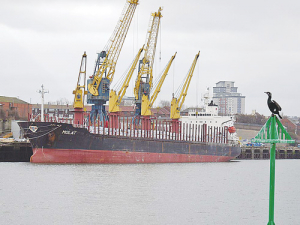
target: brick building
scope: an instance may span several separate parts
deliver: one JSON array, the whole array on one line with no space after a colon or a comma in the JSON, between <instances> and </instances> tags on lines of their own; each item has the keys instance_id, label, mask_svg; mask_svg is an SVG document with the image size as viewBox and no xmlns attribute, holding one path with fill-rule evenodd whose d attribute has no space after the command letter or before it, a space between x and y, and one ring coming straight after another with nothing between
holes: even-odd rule
<instances>
[{"instance_id":1,"label":"brick building","mask_svg":"<svg viewBox=\"0 0 300 225\"><path fill-rule=\"evenodd\" d=\"M54 118L57 120L66 119L70 119L71 121L74 117L74 110L73 105L68 105L48 104L44 104L44 115L49 118ZM170 109L169 105L164 107L152 108L151 110L153 114L153 116L163 119L169 119L170 117ZM120 114L119 112L120 117L134 117L135 111L135 106L131 105L121 105L120 108ZM32 118L39 119L40 119L41 111L41 104L33 104L31 114L32 112ZM86 105L85 107L88 114L91 110L91 105ZM108 105L105 105L105 108L108 115Z\"/></svg>"},{"instance_id":2,"label":"brick building","mask_svg":"<svg viewBox=\"0 0 300 225\"><path fill-rule=\"evenodd\" d=\"M281 121L282 125L286 127L286 128L289 133L295 133L296 135L300 135L299 125L300 127L300 125L295 123L294 121L287 117L284 117Z\"/></svg>"},{"instance_id":3,"label":"brick building","mask_svg":"<svg viewBox=\"0 0 300 225\"><path fill-rule=\"evenodd\" d=\"M10 119L17 120L26 120L28 119L28 115L31 113L32 109L31 104L28 103L18 98L14 97L12 97L0 96L0 119L5 120L12 120Z\"/></svg>"},{"instance_id":4,"label":"brick building","mask_svg":"<svg viewBox=\"0 0 300 225\"><path fill-rule=\"evenodd\" d=\"M151 110L153 114L153 116L154 116L160 119L170 119L170 106L166 106L162 107L152 108Z\"/></svg>"},{"instance_id":5,"label":"brick building","mask_svg":"<svg viewBox=\"0 0 300 225\"><path fill-rule=\"evenodd\" d=\"M64 119L72 119L74 118L73 107L72 105L65 105L51 104L47 103L49 104L44 104L44 114L49 117L51 118ZM39 117L41 114L41 104L33 104L32 107L32 117L35 118Z\"/></svg>"}]
</instances>

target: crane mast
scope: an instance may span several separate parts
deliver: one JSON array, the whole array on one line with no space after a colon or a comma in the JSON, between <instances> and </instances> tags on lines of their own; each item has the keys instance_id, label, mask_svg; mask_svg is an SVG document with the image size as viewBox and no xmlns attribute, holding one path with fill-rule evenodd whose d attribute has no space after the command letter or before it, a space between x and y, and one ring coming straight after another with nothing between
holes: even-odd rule
<instances>
[{"instance_id":1,"label":"crane mast","mask_svg":"<svg viewBox=\"0 0 300 225\"><path fill-rule=\"evenodd\" d=\"M112 35L104 49L98 56L95 67L94 73L88 81L88 93L87 100L89 104L93 104L92 107L91 116L92 120L96 118L99 115L102 122L107 119L107 117L104 104L109 100L109 88L114 76L116 64L130 25L136 8L138 4L139 0L128 0L122 12L121 16L115 29Z\"/></svg>"},{"instance_id":2,"label":"crane mast","mask_svg":"<svg viewBox=\"0 0 300 225\"><path fill-rule=\"evenodd\" d=\"M151 14L149 29L147 33L145 48L144 52L144 56L142 60L140 60L139 66L139 70L134 89L136 108L135 116L141 116L141 108L142 96L144 93L149 99L150 90L152 86L153 75L152 74L154 60L155 56L156 46L158 36L160 21L162 15L161 13L162 9L161 6L157 12Z\"/></svg>"},{"instance_id":3,"label":"crane mast","mask_svg":"<svg viewBox=\"0 0 300 225\"><path fill-rule=\"evenodd\" d=\"M138 63L140 56L143 50L143 46L139 51L134 60L131 66L123 84L117 95L116 90L111 89L109 97L109 112L112 113L118 112L120 111L119 107L123 97L125 94L134 71L135 71L137 63Z\"/></svg>"},{"instance_id":4,"label":"crane mast","mask_svg":"<svg viewBox=\"0 0 300 225\"><path fill-rule=\"evenodd\" d=\"M74 116L75 125L76 124L82 124L83 120L83 115L84 101L84 97L87 93L86 89L85 91L86 83L86 66L87 56L85 51L84 54L82 56L81 64L80 66L77 84L75 90L73 91L74 97L73 107L75 111Z\"/></svg>"},{"instance_id":5,"label":"crane mast","mask_svg":"<svg viewBox=\"0 0 300 225\"><path fill-rule=\"evenodd\" d=\"M178 120L180 117L180 111L185 100L187 93L194 71L198 58L200 54L200 50L196 55L195 57L188 73L185 81L179 96L178 98L173 97L171 103L171 107L170 118L176 120Z\"/></svg>"},{"instance_id":6,"label":"crane mast","mask_svg":"<svg viewBox=\"0 0 300 225\"><path fill-rule=\"evenodd\" d=\"M174 59L175 59L176 53L171 57L171 58L168 63L154 91L149 101L148 96L143 94L142 99L141 115L144 116L150 116L152 115L151 108L153 105L159 93L170 68Z\"/></svg>"}]
</instances>

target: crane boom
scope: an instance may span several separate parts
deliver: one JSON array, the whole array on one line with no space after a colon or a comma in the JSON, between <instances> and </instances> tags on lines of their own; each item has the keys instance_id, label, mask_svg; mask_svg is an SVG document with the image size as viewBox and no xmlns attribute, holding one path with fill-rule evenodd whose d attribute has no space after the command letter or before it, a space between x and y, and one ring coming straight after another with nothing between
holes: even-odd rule
<instances>
[{"instance_id":1,"label":"crane boom","mask_svg":"<svg viewBox=\"0 0 300 225\"><path fill-rule=\"evenodd\" d=\"M157 12L151 14L149 29L147 33L143 59L140 62L138 75L135 83L134 92L136 104L136 115L141 115L141 110L142 94L146 94L149 99L150 90L152 86L152 81L153 77L152 73L155 55L156 49L156 45L158 36L160 21L162 14L161 15L162 8L160 7Z\"/></svg>"},{"instance_id":2,"label":"crane boom","mask_svg":"<svg viewBox=\"0 0 300 225\"><path fill-rule=\"evenodd\" d=\"M85 91L86 81L86 66L87 56L85 51L84 54L82 56L81 64L80 66L78 78L77 84L75 89L73 92L74 96L74 100L73 105L74 109L83 109L84 107L84 95L88 94L87 93L86 89ZM79 83L83 80L83 84Z\"/></svg>"},{"instance_id":3,"label":"crane boom","mask_svg":"<svg viewBox=\"0 0 300 225\"><path fill-rule=\"evenodd\" d=\"M130 25L137 5L138 5L138 0L128 0L127 4L124 8L121 18L118 23L108 43L105 48L104 52L105 58L102 64L97 71L97 72L93 77L93 81L88 85L88 89L92 95L98 96L99 94L98 88L101 82L103 76L105 76L109 81L111 83L114 75L116 64L125 39ZM125 12L125 8L127 8L126 10Z\"/></svg>"},{"instance_id":4,"label":"crane boom","mask_svg":"<svg viewBox=\"0 0 300 225\"><path fill-rule=\"evenodd\" d=\"M180 117L180 111L185 100L187 93L194 71L198 58L200 54L200 50L196 55L188 73L187 77L185 81L179 97L177 98L173 97L171 103L171 107L170 118L173 119L179 119Z\"/></svg>"},{"instance_id":5,"label":"crane boom","mask_svg":"<svg viewBox=\"0 0 300 225\"><path fill-rule=\"evenodd\" d=\"M127 34L130 25L136 8L140 0L127 0L125 6L123 10L120 18L110 39L102 52L98 54L98 59L97 59L93 76L87 81L88 86L87 103L92 105L91 115L90 117L92 121L98 118L99 114L99 119L102 123L109 118L107 118L106 112L104 104L109 100L109 93L110 85L113 79L118 58Z\"/></svg>"},{"instance_id":6,"label":"crane boom","mask_svg":"<svg viewBox=\"0 0 300 225\"><path fill-rule=\"evenodd\" d=\"M151 108L153 105L159 93L170 68L175 57L177 53L175 53L171 58L168 63L154 91L150 99L150 101L148 97L149 96L143 95L142 100L141 115L144 116L148 116L152 115Z\"/></svg>"},{"instance_id":7,"label":"crane boom","mask_svg":"<svg viewBox=\"0 0 300 225\"><path fill-rule=\"evenodd\" d=\"M123 97L125 94L134 71L135 71L137 63L138 63L140 56L143 50L144 46L139 50L139 51L134 60L131 66L123 84L121 88L118 93L117 95L116 92L116 91L111 89L109 98L109 112L118 112L120 111L119 107Z\"/></svg>"}]
</instances>

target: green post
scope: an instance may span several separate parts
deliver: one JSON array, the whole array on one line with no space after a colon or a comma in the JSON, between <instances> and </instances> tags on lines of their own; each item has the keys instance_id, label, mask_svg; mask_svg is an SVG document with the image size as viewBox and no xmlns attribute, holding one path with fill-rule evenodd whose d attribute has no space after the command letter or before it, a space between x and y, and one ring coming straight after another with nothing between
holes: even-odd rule
<instances>
[{"instance_id":1,"label":"green post","mask_svg":"<svg viewBox=\"0 0 300 225\"><path fill-rule=\"evenodd\" d=\"M274 207L275 185L275 165L276 147L276 143L295 143L295 140L292 139L281 123L275 115L272 115L256 136L253 140L254 142L261 143L270 143L270 181L269 204L269 221L267 225L275 225L274 220Z\"/></svg>"},{"instance_id":2,"label":"green post","mask_svg":"<svg viewBox=\"0 0 300 225\"><path fill-rule=\"evenodd\" d=\"M276 148L276 143L274 142L275 143L271 143L270 152L270 181L269 200L269 220L268 225L275 225L274 220L274 205L275 187L275 166ZM275 140L276 138L277 133L275 116L273 115L272 114L271 121L271 140Z\"/></svg>"},{"instance_id":3,"label":"green post","mask_svg":"<svg viewBox=\"0 0 300 225\"><path fill-rule=\"evenodd\" d=\"M268 225L275 225L274 220L274 205L275 187L275 162L276 148L276 144L274 143L271 144L270 155L270 183L269 200L269 220Z\"/></svg>"}]
</instances>

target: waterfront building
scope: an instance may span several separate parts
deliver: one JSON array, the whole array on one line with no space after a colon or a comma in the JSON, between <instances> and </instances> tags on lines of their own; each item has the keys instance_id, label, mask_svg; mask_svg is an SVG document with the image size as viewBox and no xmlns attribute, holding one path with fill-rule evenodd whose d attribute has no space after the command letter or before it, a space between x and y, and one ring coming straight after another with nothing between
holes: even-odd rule
<instances>
[{"instance_id":1,"label":"waterfront building","mask_svg":"<svg viewBox=\"0 0 300 225\"><path fill-rule=\"evenodd\" d=\"M300 125L298 121L293 120L293 119L288 117L284 117L281 121L282 124L286 129L289 133L293 133L297 135L300 135Z\"/></svg>"},{"instance_id":2,"label":"waterfront building","mask_svg":"<svg viewBox=\"0 0 300 225\"><path fill-rule=\"evenodd\" d=\"M235 87L233 81L219 81L213 89L213 100L219 107L219 114L221 115L225 115L244 114L245 112L245 96L242 96L242 94L237 92L238 87Z\"/></svg>"},{"instance_id":3,"label":"waterfront building","mask_svg":"<svg viewBox=\"0 0 300 225\"><path fill-rule=\"evenodd\" d=\"M73 105L63 104L53 104L47 103L49 104L44 104L44 112L45 116L50 118L54 118L57 120L66 120L64 119L72 120L74 117L74 110ZM119 115L122 117L132 117L134 116L135 108L133 105L127 105L127 102L126 105L122 104L121 106L120 104L120 110ZM163 118L165 119L170 117L170 107L162 107L160 108L152 108L153 116L155 116L159 118ZM41 104L34 104L31 106L30 104L30 107L32 107L31 117L34 118L39 118L41 114ZM85 105L86 112L89 113L91 110L91 105ZM108 113L108 105L105 105L106 112Z\"/></svg>"},{"instance_id":4,"label":"waterfront building","mask_svg":"<svg viewBox=\"0 0 300 225\"><path fill-rule=\"evenodd\" d=\"M47 103L49 104L44 104L44 114L51 118L62 119L73 119L74 117L74 112L73 105L65 104L53 104ZM32 107L32 118L36 118L40 117L41 113L41 104L33 104Z\"/></svg>"},{"instance_id":5,"label":"waterfront building","mask_svg":"<svg viewBox=\"0 0 300 225\"><path fill-rule=\"evenodd\" d=\"M29 113L31 113L31 104L20 99L15 97L0 96L0 120L27 120L28 118Z\"/></svg>"}]
</instances>

